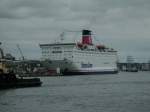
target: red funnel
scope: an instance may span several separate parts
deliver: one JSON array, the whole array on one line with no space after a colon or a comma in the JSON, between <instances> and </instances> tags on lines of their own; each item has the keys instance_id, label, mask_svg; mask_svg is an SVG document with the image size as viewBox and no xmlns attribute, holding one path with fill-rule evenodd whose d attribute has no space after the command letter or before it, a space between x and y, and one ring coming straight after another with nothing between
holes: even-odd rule
<instances>
[{"instance_id":1,"label":"red funnel","mask_svg":"<svg viewBox=\"0 0 150 112\"><path fill-rule=\"evenodd\" d=\"M91 31L87 30L83 30L82 33L82 44L92 44L92 42Z\"/></svg>"}]
</instances>

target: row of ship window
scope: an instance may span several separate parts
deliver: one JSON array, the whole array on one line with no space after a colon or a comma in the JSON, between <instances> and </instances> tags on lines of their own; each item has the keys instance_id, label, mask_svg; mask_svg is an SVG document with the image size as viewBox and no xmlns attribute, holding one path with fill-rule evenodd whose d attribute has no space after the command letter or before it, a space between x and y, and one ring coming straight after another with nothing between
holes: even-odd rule
<instances>
[{"instance_id":1,"label":"row of ship window","mask_svg":"<svg viewBox=\"0 0 150 112\"><path fill-rule=\"evenodd\" d=\"M107 52L104 53L100 52L102 53L98 52L97 53L93 52L87 52L75 51L75 55L76 53L81 54L79 53L86 54L95 54L93 55L98 54L102 55L100 54L104 55L102 54L106 55L104 54L111 55L113 54L111 53L105 53ZM51 51L53 52L46 51L42 51L42 54L51 54L52 53L53 54L58 53L62 53L62 51ZM69 50L69 52L70 52L70 51Z\"/></svg>"},{"instance_id":2,"label":"row of ship window","mask_svg":"<svg viewBox=\"0 0 150 112\"><path fill-rule=\"evenodd\" d=\"M111 51L106 52L105 50L97 51L97 53L96 53L95 52L95 50L91 49L85 51L79 50L74 52L84 53L82 52L87 53L91 53L95 54L94 53L96 54L103 53L105 53L111 52L112 53ZM60 49L52 51L48 49L44 49L43 48L42 53L61 53L64 51L59 50ZM67 51L65 49L64 52L73 52L71 51ZM94 51L93 53L92 50L93 51ZM114 52L114 51L113 50L113 52Z\"/></svg>"},{"instance_id":3,"label":"row of ship window","mask_svg":"<svg viewBox=\"0 0 150 112\"><path fill-rule=\"evenodd\" d=\"M84 54L82 55L86 54L90 54L97 55L95 54L104 55L112 55L112 53L100 53L96 52L98 53L88 52L76 52L73 54L78 55ZM42 52L42 54L46 54L55 55L57 52L59 54L63 52L61 51L52 51L52 53L50 52Z\"/></svg>"},{"instance_id":4,"label":"row of ship window","mask_svg":"<svg viewBox=\"0 0 150 112\"><path fill-rule=\"evenodd\" d=\"M73 57L70 53L69 55L63 55L65 56L57 55L43 55L43 57L56 58L60 58L64 57L68 58L72 58L77 57L75 58L79 57L81 58L84 57L88 57L86 56L90 57L88 56L92 57L90 56L100 57L100 55L96 55L88 54L81 55L75 54ZM104 57L109 57L109 55L108 55ZM112 56L111 55L111 57L112 57Z\"/></svg>"}]
</instances>

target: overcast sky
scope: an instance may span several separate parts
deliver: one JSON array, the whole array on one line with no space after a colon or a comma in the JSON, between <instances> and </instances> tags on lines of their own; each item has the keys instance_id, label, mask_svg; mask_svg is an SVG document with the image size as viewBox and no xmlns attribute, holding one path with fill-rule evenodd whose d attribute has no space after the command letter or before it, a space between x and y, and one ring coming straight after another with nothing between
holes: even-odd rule
<instances>
[{"instance_id":1,"label":"overcast sky","mask_svg":"<svg viewBox=\"0 0 150 112\"><path fill-rule=\"evenodd\" d=\"M150 59L150 0L0 0L0 41L2 41L5 52L11 52L15 56L19 57L20 55L16 47L16 44L19 44L26 58L33 59L42 57L40 52L39 43L49 43L54 42L55 39L58 38L61 32L69 30L77 31L87 28L92 30L95 35L95 38L108 46L115 48L118 52L121 59L125 58L127 55L131 55L139 59Z\"/></svg>"}]
</instances>

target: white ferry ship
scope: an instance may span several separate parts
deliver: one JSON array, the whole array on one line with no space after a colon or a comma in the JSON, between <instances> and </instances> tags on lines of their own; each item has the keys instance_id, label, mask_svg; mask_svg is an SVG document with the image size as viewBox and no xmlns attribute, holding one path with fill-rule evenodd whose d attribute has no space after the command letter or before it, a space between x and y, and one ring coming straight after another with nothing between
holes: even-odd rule
<instances>
[{"instance_id":1,"label":"white ferry ship","mask_svg":"<svg viewBox=\"0 0 150 112\"><path fill-rule=\"evenodd\" d=\"M118 72L117 65L117 51L113 50L115 49L105 47L104 45L94 45L92 42L92 38L91 31L89 30L82 30L82 42L76 43L60 43L44 44L40 44L40 47L42 51L42 57L45 61L46 59L47 66L51 72L56 72L60 71L63 75L75 75L94 74L105 74L105 73L109 74L116 73Z\"/></svg>"}]
</instances>

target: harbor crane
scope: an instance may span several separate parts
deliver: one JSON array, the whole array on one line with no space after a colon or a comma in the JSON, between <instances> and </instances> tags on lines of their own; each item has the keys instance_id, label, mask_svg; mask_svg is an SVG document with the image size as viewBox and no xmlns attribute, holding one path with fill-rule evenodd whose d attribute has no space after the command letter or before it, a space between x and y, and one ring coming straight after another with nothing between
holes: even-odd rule
<instances>
[{"instance_id":1,"label":"harbor crane","mask_svg":"<svg viewBox=\"0 0 150 112\"><path fill-rule=\"evenodd\" d=\"M24 60L25 60L23 53L18 43L17 45L16 45L21 55L23 61Z\"/></svg>"},{"instance_id":2,"label":"harbor crane","mask_svg":"<svg viewBox=\"0 0 150 112\"><path fill-rule=\"evenodd\" d=\"M3 59L4 58L4 54L2 48L0 47L0 53L1 57L0 58ZM2 44L0 41L0 45Z\"/></svg>"}]
</instances>

